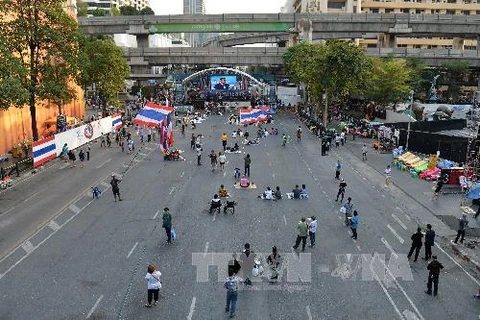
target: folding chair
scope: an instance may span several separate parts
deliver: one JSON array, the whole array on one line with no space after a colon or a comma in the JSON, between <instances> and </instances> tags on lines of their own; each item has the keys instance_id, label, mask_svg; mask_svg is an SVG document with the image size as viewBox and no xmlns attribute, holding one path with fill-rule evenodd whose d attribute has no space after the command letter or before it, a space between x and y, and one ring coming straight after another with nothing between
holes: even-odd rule
<instances>
[{"instance_id":1,"label":"folding chair","mask_svg":"<svg viewBox=\"0 0 480 320\"><path fill-rule=\"evenodd\" d=\"M230 201L228 199L224 207L224 213L227 214L228 212L232 212L230 213L235 214L235 206L238 204L234 201Z\"/></svg>"}]
</instances>

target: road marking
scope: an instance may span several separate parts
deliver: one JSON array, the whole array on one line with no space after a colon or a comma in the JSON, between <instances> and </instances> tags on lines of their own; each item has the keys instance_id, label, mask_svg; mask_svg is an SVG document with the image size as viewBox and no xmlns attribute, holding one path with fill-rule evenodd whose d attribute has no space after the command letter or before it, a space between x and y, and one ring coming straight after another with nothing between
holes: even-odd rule
<instances>
[{"instance_id":1,"label":"road marking","mask_svg":"<svg viewBox=\"0 0 480 320\"><path fill-rule=\"evenodd\" d=\"M133 161L138 163L142 161L138 159L133 159Z\"/></svg>"},{"instance_id":2,"label":"road marking","mask_svg":"<svg viewBox=\"0 0 480 320\"><path fill-rule=\"evenodd\" d=\"M74 204L73 204L69 206L69 209L75 213L76 214L77 214L82 210Z\"/></svg>"},{"instance_id":3,"label":"road marking","mask_svg":"<svg viewBox=\"0 0 480 320\"><path fill-rule=\"evenodd\" d=\"M359 245L356 245L357 248L360 252L361 250L361 249Z\"/></svg>"},{"instance_id":4,"label":"road marking","mask_svg":"<svg viewBox=\"0 0 480 320\"><path fill-rule=\"evenodd\" d=\"M58 169L60 170L64 169L69 166L69 163L67 163L65 164Z\"/></svg>"},{"instance_id":5,"label":"road marking","mask_svg":"<svg viewBox=\"0 0 480 320\"><path fill-rule=\"evenodd\" d=\"M393 228L394 227L392 227L388 224L387 223L387 227L398 240L402 245L404 242L404 241Z\"/></svg>"},{"instance_id":6,"label":"road marking","mask_svg":"<svg viewBox=\"0 0 480 320\"><path fill-rule=\"evenodd\" d=\"M272 164L273 163L269 162L269 166L272 166Z\"/></svg>"},{"instance_id":7,"label":"road marking","mask_svg":"<svg viewBox=\"0 0 480 320\"><path fill-rule=\"evenodd\" d=\"M60 229L61 228L60 225L59 225L53 220L51 220L47 225L54 231L56 231Z\"/></svg>"},{"instance_id":8,"label":"road marking","mask_svg":"<svg viewBox=\"0 0 480 320\"><path fill-rule=\"evenodd\" d=\"M226 176L226 172L223 172L223 176L225 177Z\"/></svg>"},{"instance_id":9,"label":"road marking","mask_svg":"<svg viewBox=\"0 0 480 320\"><path fill-rule=\"evenodd\" d=\"M283 215L283 219L285 224L286 227L287 225L287 221L285 215Z\"/></svg>"},{"instance_id":10,"label":"road marking","mask_svg":"<svg viewBox=\"0 0 480 320\"><path fill-rule=\"evenodd\" d=\"M266 155L269 156L269 153L267 151Z\"/></svg>"},{"instance_id":11,"label":"road marking","mask_svg":"<svg viewBox=\"0 0 480 320\"><path fill-rule=\"evenodd\" d=\"M189 313L187 317L187 320L191 320L193 316L194 310L195 312L196 297L193 297L192 300L190 307Z\"/></svg>"},{"instance_id":12,"label":"road marking","mask_svg":"<svg viewBox=\"0 0 480 320\"><path fill-rule=\"evenodd\" d=\"M107 188L110 187L110 184L103 181L99 184Z\"/></svg>"},{"instance_id":13,"label":"road marking","mask_svg":"<svg viewBox=\"0 0 480 320\"><path fill-rule=\"evenodd\" d=\"M405 230L407 230L407 226L394 214L392 212L392 216L395 221Z\"/></svg>"},{"instance_id":14,"label":"road marking","mask_svg":"<svg viewBox=\"0 0 480 320\"><path fill-rule=\"evenodd\" d=\"M386 288L380 280L378 276L374 270L373 269L371 265L370 264L370 269L372 272L376 281L381 287L384 293L387 297L390 303L393 307L400 319L404 319L402 314L392 298L388 292ZM364 258L365 259L366 259L365 255Z\"/></svg>"},{"instance_id":15,"label":"road marking","mask_svg":"<svg viewBox=\"0 0 480 320\"><path fill-rule=\"evenodd\" d=\"M156 218L158 215L160 211L158 210L157 210L153 217L153 219L157 219Z\"/></svg>"},{"instance_id":16,"label":"road marking","mask_svg":"<svg viewBox=\"0 0 480 320\"><path fill-rule=\"evenodd\" d=\"M272 174L272 177L275 181L275 174Z\"/></svg>"},{"instance_id":17,"label":"road marking","mask_svg":"<svg viewBox=\"0 0 480 320\"><path fill-rule=\"evenodd\" d=\"M406 319L407 320L418 320L418 318L415 313L414 313L411 311L407 309L406 309L402 312Z\"/></svg>"},{"instance_id":18,"label":"road marking","mask_svg":"<svg viewBox=\"0 0 480 320\"><path fill-rule=\"evenodd\" d=\"M405 212L400 208L401 207L396 206L396 209L403 213Z\"/></svg>"},{"instance_id":19,"label":"road marking","mask_svg":"<svg viewBox=\"0 0 480 320\"><path fill-rule=\"evenodd\" d=\"M206 242L205 248L204 251L204 256L203 254L204 258L206 257L209 246L209 242Z\"/></svg>"},{"instance_id":20,"label":"road marking","mask_svg":"<svg viewBox=\"0 0 480 320\"><path fill-rule=\"evenodd\" d=\"M124 163L123 166L124 168L128 168L129 166L129 165Z\"/></svg>"},{"instance_id":21,"label":"road marking","mask_svg":"<svg viewBox=\"0 0 480 320\"><path fill-rule=\"evenodd\" d=\"M212 221L213 223L216 219L216 213L215 212L213 214Z\"/></svg>"},{"instance_id":22,"label":"road marking","mask_svg":"<svg viewBox=\"0 0 480 320\"><path fill-rule=\"evenodd\" d=\"M181 177L183 177L185 172L184 171L181 173Z\"/></svg>"},{"instance_id":23,"label":"road marking","mask_svg":"<svg viewBox=\"0 0 480 320\"><path fill-rule=\"evenodd\" d=\"M307 316L309 320L312 320L313 319L311 313L310 308L307 304L306 308Z\"/></svg>"},{"instance_id":24,"label":"road marking","mask_svg":"<svg viewBox=\"0 0 480 320\"><path fill-rule=\"evenodd\" d=\"M404 214L405 218L409 221L411 221L411 219L409 215L408 214Z\"/></svg>"},{"instance_id":25,"label":"road marking","mask_svg":"<svg viewBox=\"0 0 480 320\"><path fill-rule=\"evenodd\" d=\"M382 237L381 240L381 241L387 248L391 253L391 254L397 258L398 258L398 256L394 250L387 241L387 240Z\"/></svg>"},{"instance_id":26,"label":"road marking","mask_svg":"<svg viewBox=\"0 0 480 320\"><path fill-rule=\"evenodd\" d=\"M145 149L151 151L155 150L155 148L145 147Z\"/></svg>"},{"instance_id":27,"label":"road marking","mask_svg":"<svg viewBox=\"0 0 480 320\"><path fill-rule=\"evenodd\" d=\"M137 246L138 244L138 242L136 242L130 251L127 256L127 260L129 258Z\"/></svg>"},{"instance_id":28,"label":"road marking","mask_svg":"<svg viewBox=\"0 0 480 320\"><path fill-rule=\"evenodd\" d=\"M87 315L85 319L89 319L93 313L100 303L104 296L102 294L97 300L96 302L90 311Z\"/></svg>"},{"instance_id":29,"label":"road marking","mask_svg":"<svg viewBox=\"0 0 480 320\"><path fill-rule=\"evenodd\" d=\"M111 162L112 158L110 158L106 160L102 163L95 168L98 169L99 169L106 164L110 162Z\"/></svg>"},{"instance_id":30,"label":"road marking","mask_svg":"<svg viewBox=\"0 0 480 320\"><path fill-rule=\"evenodd\" d=\"M173 192L174 192L175 188L176 187L172 187L169 193L170 196Z\"/></svg>"},{"instance_id":31,"label":"road marking","mask_svg":"<svg viewBox=\"0 0 480 320\"><path fill-rule=\"evenodd\" d=\"M29 241L27 241L23 243L21 247L25 250L27 254L32 252L35 248L31 242Z\"/></svg>"},{"instance_id":32,"label":"road marking","mask_svg":"<svg viewBox=\"0 0 480 320\"><path fill-rule=\"evenodd\" d=\"M435 248L436 247L441 251L448 257L465 273L479 286L480 286L480 282L463 268L455 259L446 252L439 246L435 244Z\"/></svg>"},{"instance_id":33,"label":"road marking","mask_svg":"<svg viewBox=\"0 0 480 320\"><path fill-rule=\"evenodd\" d=\"M138 151L138 155L140 155L146 157L147 155L147 154L139 152Z\"/></svg>"},{"instance_id":34,"label":"road marking","mask_svg":"<svg viewBox=\"0 0 480 320\"><path fill-rule=\"evenodd\" d=\"M22 201L22 202L26 202L30 200L40 193L42 191L39 191L35 193L30 196Z\"/></svg>"},{"instance_id":35,"label":"road marking","mask_svg":"<svg viewBox=\"0 0 480 320\"><path fill-rule=\"evenodd\" d=\"M9 209L2 213L5 214L6 214L12 211L12 209L13 211L15 207L13 207Z\"/></svg>"}]
</instances>

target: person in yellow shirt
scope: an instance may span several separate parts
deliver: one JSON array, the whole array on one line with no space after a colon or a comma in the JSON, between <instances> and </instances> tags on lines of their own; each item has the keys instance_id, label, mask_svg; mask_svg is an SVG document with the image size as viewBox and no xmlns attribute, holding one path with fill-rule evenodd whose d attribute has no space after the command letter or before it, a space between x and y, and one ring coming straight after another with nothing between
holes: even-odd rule
<instances>
[{"instance_id":1,"label":"person in yellow shirt","mask_svg":"<svg viewBox=\"0 0 480 320\"><path fill-rule=\"evenodd\" d=\"M228 190L227 192L227 188L226 190L223 184L222 184L219 189L218 191L218 195L223 198L228 197L229 195Z\"/></svg>"},{"instance_id":2,"label":"person in yellow shirt","mask_svg":"<svg viewBox=\"0 0 480 320\"><path fill-rule=\"evenodd\" d=\"M228 142L228 137L226 133L223 133L221 137L222 144L224 152L225 150L226 152L227 140Z\"/></svg>"}]
</instances>

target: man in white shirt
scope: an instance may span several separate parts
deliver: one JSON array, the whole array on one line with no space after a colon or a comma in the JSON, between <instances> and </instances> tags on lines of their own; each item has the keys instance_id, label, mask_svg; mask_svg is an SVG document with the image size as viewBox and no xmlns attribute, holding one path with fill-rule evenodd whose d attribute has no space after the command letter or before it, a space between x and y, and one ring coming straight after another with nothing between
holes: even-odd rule
<instances>
[{"instance_id":1,"label":"man in white shirt","mask_svg":"<svg viewBox=\"0 0 480 320\"><path fill-rule=\"evenodd\" d=\"M387 165L386 169L385 170L385 186L388 187L391 181L391 176L392 170L390 165Z\"/></svg>"},{"instance_id":2,"label":"man in white shirt","mask_svg":"<svg viewBox=\"0 0 480 320\"><path fill-rule=\"evenodd\" d=\"M263 194L259 196L261 198L265 200L273 200L273 192L270 187L267 187L267 188Z\"/></svg>"},{"instance_id":3,"label":"man in white shirt","mask_svg":"<svg viewBox=\"0 0 480 320\"><path fill-rule=\"evenodd\" d=\"M308 246L313 247L315 244L315 236L317 228L317 221L315 216L312 216L311 219L312 220L309 225L309 231L310 245Z\"/></svg>"},{"instance_id":4,"label":"man in white shirt","mask_svg":"<svg viewBox=\"0 0 480 320\"><path fill-rule=\"evenodd\" d=\"M362 160L365 161L367 160L367 145L365 144L363 144L362 149Z\"/></svg>"}]
</instances>

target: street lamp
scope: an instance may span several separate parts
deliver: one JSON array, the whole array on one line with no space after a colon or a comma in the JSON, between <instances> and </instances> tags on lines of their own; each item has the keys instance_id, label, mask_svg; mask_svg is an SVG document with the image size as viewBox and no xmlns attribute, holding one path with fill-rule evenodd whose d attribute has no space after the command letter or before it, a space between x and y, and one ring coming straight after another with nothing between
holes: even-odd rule
<instances>
[{"instance_id":1,"label":"street lamp","mask_svg":"<svg viewBox=\"0 0 480 320\"><path fill-rule=\"evenodd\" d=\"M409 146L410 128L411 126L411 117L412 119L411 113L413 108L414 96L414 92L412 89L409 93L410 106L409 109L410 111L408 115L409 117L407 131L406 146L405 150L407 151Z\"/></svg>"}]
</instances>

